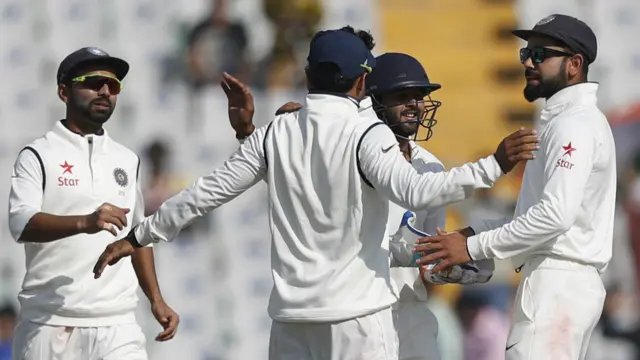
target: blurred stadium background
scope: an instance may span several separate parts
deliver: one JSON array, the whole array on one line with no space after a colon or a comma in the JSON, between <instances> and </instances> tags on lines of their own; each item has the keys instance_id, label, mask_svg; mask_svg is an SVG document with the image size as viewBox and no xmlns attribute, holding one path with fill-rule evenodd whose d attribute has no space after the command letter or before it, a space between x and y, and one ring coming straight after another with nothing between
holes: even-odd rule
<instances>
[{"instance_id":1,"label":"blurred stadium background","mask_svg":"<svg viewBox=\"0 0 640 360\"><path fill-rule=\"evenodd\" d=\"M600 83L600 107L608 114L618 142L619 204L616 221L614 260L604 276L609 293L603 319L593 339L588 360L640 359L637 290L640 223L640 2L636 0L131 0L0 0L0 160L0 202L7 202L11 167L20 148L49 129L52 123L64 116L64 110L56 95L55 72L64 56L82 46L98 46L129 61L132 67L115 112L107 127L113 137L138 152L144 161L147 209L151 213L166 198L225 160L238 145L226 116L226 100L218 85L220 72L227 71L250 83L256 97L256 124L266 124L280 104L304 98L304 66L310 37L316 30L350 25L371 31L377 41L376 54L391 51L408 52L423 62L432 80L444 86L432 96L442 102L434 137L424 145L450 167L492 152L500 139L519 126L533 126L540 104L528 104L522 96L523 70L518 61L518 48L522 46L509 32L516 27L530 27L550 13L570 14L588 22L598 36L599 52L589 78ZM265 307L271 286L269 245L264 186L260 185L183 232L174 242L156 247L158 274L164 296L183 319L177 338L163 345L152 341L158 328L142 295L138 316L147 334L150 359L229 360L266 359L270 321ZM442 286L430 288L430 303L440 322L440 339L444 360L500 360L489 354L504 351L511 299L519 278L506 261L488 285L474 287ZM24 250L9 237L6 215L0 219L0 303L6 304L0 311L0 353L10 345L12 314L24 271ZM449 208L447 229L456 229L475 216L503 216L513 209L522 169L500 181L498 187Z\"/></svg>"}]
</instances>

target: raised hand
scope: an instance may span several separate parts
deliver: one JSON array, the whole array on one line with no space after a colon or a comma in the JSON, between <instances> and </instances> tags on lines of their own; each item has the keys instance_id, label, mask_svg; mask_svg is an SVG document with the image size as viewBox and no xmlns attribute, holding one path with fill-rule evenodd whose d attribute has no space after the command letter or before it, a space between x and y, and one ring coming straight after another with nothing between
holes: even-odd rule
<instances>
[{"instance_id":1,"label":"raised hand","mask_svg":"<svg viewBox=\"0 0 640 360\"><path fill-rule=\"evenodd\" d=\"M220 85L228 100L228 115L231 126L235 130L237 138L245 138L253 133L255 127L252 122L255 110L253 95L246 85L231 75L225 72L223 73Z\"/></svg>"}]
</instances>

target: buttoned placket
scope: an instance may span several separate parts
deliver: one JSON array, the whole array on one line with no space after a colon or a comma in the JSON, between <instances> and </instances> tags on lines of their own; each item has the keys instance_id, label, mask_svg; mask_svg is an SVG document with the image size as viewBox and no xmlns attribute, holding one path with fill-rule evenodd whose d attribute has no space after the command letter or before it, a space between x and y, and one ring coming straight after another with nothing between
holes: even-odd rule
<instances>
[{"instance_id":1,"label":"buttoned placket","mask_svg":"<svg viewBox=\"0 0 640 360\"><path fill-rule=\"evenodd\" d=\"M95 175L94 169L95 165L94 142L93 135L87 135L86 138L88 145L89 167L90 172L91 192L92 196L96 195L95 194L95 190L96 184L99 180Z\"/></svg>"}]
</instances>

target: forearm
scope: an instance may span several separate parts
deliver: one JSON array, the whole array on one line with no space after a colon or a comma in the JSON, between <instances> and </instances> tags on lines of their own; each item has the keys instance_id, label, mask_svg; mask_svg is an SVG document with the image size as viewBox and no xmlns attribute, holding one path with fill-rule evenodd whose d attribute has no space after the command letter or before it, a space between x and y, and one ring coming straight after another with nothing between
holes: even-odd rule
<instances>
[{"instance_id":1,"label":"forearm","mask_svg":"<svg viewBox=\"0 0 640 360\"><path fill-rule=\"evenodd\" d=\"M140 245L145 246L153 242L166 241L172 241L184 227L218 207L232 200L254 185L263 178L266 171L266 164L263 156L260 152L265 130L261 128L252 135L231 157L225 164L208 175L201 177L188 188L175 195L165 202L161 206L153 215L147 218L134 228L135 239Z\"/></svg>"},{"instance_id":2,"label":"forearm","mask_svg":"<svg viewBox=\"0 0 640 360\"><path fill-rule=\"evenodd\" d=\"M392 201L404 207L414 210L428 210L463 200L471 195L475 189L492 187L494 183L502 174L498 164L492 156L478 162L466 164L460 167L454 168L447 172L418 174L411 168L400 168L400 164L387 176L377 177L375 187Z\"/></svg>"},{"instance_id":3,"label":"forearm","mask_svg":"<svg viewBox=\"0 0 640 360\"><path fill-rule=\"evenodd\" d=\"M58 240L82 233L83 233L86 226L86 216L60 216L39 212L32 216L24 228L19 239L20 242L46 243Z\"/></svg>"},{"instance_id":4,"label":"forearm","mask_svg":"<svg viewBox=\"0 0 640 360\"><path fill-rule=\"evenodd\" d=\"M566 232L575 218L571 215L566 215L569 211L562 211L561 205L544 200L533 206L524 214L515 218L510 222L498 228L480 233L467 239L469 253L473 260L497 258L504 259L517 256L540 246Z\"/></svg>"},{"instance_id":5,"label":"forearm","mask_svg":"<svg viewBox=\"0 0 640 360\"><path fill-rule=\"evenodd\" d=\"M162 297L156 275L153 248L149 247L145 247L134 252L132 256L132 263L138 279L138 282L149 302L152 303L162 300Z\"/></svg>"}]
</instances>

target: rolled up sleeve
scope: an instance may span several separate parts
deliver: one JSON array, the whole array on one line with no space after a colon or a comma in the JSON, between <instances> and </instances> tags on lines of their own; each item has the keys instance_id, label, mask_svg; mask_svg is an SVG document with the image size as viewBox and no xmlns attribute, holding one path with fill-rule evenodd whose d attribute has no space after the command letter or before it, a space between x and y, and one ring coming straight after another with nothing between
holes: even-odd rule
<instances>
[{"instance_id":1,"label":"rolled up sleeve","mask_svg":"<svg viewBox=\"0 0 640 360\"><path fill-rule=\"evenodd\" d=\"M14 240L18 242L26 226L32 217L41 211L43 196L43 174L40 161L34 150L27 148L20 152L14 165L11 177L11 186L9 200L9 224L10 232Z\"/></svg>"},{"instance_id":2,"label":"rolled up sleeve","mask_svg":"<svg viewBox=\"0 0 640 360\"><path fill-rule=\"evenodd\" d=\"M463 200L471 195L476 188L490 188L503 174L493 155L474 163L470 163L441 172L436 173L428 172L421 174L403 157L393 132L386 126L376 126L364 135L358 155L362 173L375 189L381 193L384 197L405 208L416 211L438 207Z\"/></svg>"}]
</instances>

